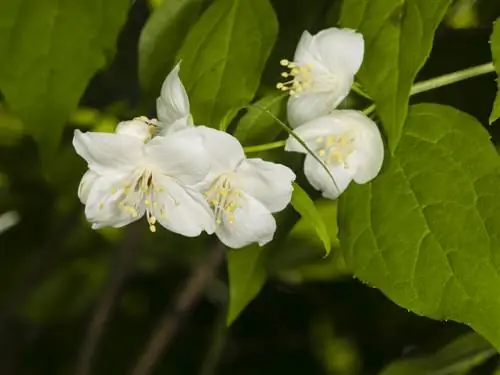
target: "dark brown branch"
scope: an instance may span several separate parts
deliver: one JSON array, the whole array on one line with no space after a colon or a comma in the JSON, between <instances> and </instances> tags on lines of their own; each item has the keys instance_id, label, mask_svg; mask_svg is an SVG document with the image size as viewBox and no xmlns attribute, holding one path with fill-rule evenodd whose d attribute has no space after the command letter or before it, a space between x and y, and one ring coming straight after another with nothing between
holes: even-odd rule
<instances>
[{"instance_id":1,"label":"dark brown branch","mask_svg":"<svg viewBox=\"0 0 500 375\"><path fill-rule=\"evenodd\" d=\"M107 284L103 290L101 297L92 316L88 326L86 336L80 351L76 368L76 375L89 375L91 370L96 351L100 343L103 332L115 302L120 292L122 286L133 268L135 258L139 245L142 229L141 223L134 223L127 229L121 246L117 251L116 257L112 261Z\"/></svg>"},{"instance_id":2,"label":"dark brown branch","mask_svg":"<svg viewBox=\"0 0 500 375\"><path fill-rule=\"evenodd\" d=\"M163 314L157 326L154 330L144 350L131 374L132 375L148 375L152 370L159 359L162 353L172 340L181 325L182 322L190 312L200 298L212 279L214 278L220 265L224 261L225 247L219 243L212 250L206 261L196 268L186 282L179 294L172 307L168 307Z\"/></svg>"}]
</instances>

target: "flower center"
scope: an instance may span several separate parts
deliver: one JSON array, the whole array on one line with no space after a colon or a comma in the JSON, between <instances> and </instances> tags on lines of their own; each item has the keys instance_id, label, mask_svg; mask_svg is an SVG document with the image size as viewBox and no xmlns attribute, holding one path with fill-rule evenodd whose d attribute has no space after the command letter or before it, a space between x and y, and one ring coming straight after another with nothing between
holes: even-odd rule
<instances>
[{"instance_id":1,"label":"flower center","mask_svg":"<svg viewBox=\"0 0 500 375\"><path fill-rule=\"evenodd\" d=\"M236 187L230 175L224 174L217 178L208 190L204 194L207 201L214 211L215 215L216 224L221 224L224 219L231 225L235 219L234 211L241 207L238 203L242 196L241 190Z\"/></svg>"},{"instance_id":2,"label":"flower center","mask_svg":"<svg viewBox=\"0 0 500 375\"><path fill-rule=\"evenodd\" d=\"M154 173L149 169L144 169L137 172L131 180L131 182L124 185L122 198L118 204L121 210L134 218L138 217L140 211L144 208L149 226L150 232L156 232L156 227L157 217L155 213L162 217L166 217L165 206L158 194L165 192L169 192L162 186L155 184ZM178 201L168 194L169 198L173 201L175 205L179 205Z\"/></svg>"},{"instance_id":3,"label":"flower center","mask_svg":"<svg viewBox=\"0 0 500 375\"><path fill-rule=\"evenodd\" d=\"M149 118L145 116L141 116L139 117L135 117L133 120L141 121L147 125L148 127L149 133L149 137L143 142L146 143L152 139L157 133L157 119L149 119Z\"/></svg>"},{"instance_id":4,"label":"flower center","mask_svg":"<svg viewBox=\"0 0 500 375\"><path fill-rule=\"evenodd\" d=\"M346 170L349 167L347 161L349 156L354 150L354 138L349 134L344 134L340 135L331 135L324 137L319 137L315 140L319 146L318 154L325 164L342 164Z\"/></svg>"},{"instance_id":5,"label":"flower center","mask_svg":"<svg viewBox=\"0 0 500 375\"><path fill-rule=\"evenodd\" d=\"M280 61L281 65L289 69L289 71L281 73L281 76L285 78L289 78L289 80L285 82L281 82L276 85L278 89L285 92L289 92L293 96L298 96L303 92L312 89L313 81L311 72L312 66L311 64L303 65L298 64L285 59Z\"/></svg>"}]
</instances>

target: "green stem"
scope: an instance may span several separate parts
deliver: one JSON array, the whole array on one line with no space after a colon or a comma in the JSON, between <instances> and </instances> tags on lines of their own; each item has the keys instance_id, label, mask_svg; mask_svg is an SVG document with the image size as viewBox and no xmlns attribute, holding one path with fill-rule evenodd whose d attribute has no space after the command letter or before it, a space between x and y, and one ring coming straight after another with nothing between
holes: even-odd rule
<instances>
[{"instance_id":1,"label":"green stem","mask_svg":"<svg viewBox=\"0 0 500 375\"><path fill-rule=\"evenodd\" d=\"M493 72L496 70L492 62L483 64L437 77L414 84L411 90L410 95L414 95L434 89L445 86L471 78Z\"/></svg>"},{"instance_id":2,"label":"green stem","mask_svg":"<svg viewBox=\"0 0 500 375\"><path fill-rule=\"evenodd\" d=\"M286 140L282 140L270 143L253 146L245 147L244 149L245 153L259 152L273 149L280 148L284 146L286 142Z\"/></svg>"}]
</instances>

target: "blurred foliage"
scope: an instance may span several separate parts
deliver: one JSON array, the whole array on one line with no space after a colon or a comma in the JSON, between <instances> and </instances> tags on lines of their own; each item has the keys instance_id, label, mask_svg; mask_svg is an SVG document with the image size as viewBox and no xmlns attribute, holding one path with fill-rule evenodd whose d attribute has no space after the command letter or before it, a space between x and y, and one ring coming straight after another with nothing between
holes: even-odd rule
<instances>
[{"instance_id":1,"label":"blurred foliage","mask_svg":"<svg viewBox=\"0 0 500 375\"><path fill-rule=\"evenodd\" d=\"M180 56L185 60L185 77L198 117L219 123L233 106L245 106L252 100L284 119L283 104L272 90L280 77L279 59L291 57L303 29L314 31L339 23L341 0L271 0L277 23L267 2L259 0L259 13L251 15L252 4L243 0L218 0L218 20L208 19L205 12L215 1L205 0L198 11L180 18L184 25L163 24L174 19L166 0L92 1L98 11L86 7L75 19L66 15L66 9L79 2L61 3L62 11L54 1L38 2L32 0L23 8L30 13L12 29L14 1L5 1L0 5L1 97L0 110L0 215L15 210L21 221L0 235L0 375L49 375L74 373L75 362L90 318L126 240L127 229L91 230L75 193L86 165L74 152L71 141L74 129L112 131L117 121L142 114L154 107L158 81ZM332 250L326 259L324 245L309 221L290 208L278 215L279 229L275 241L262 249L243 249L229 253L229 269L220 273L155 370L153 374L290 374L330 374L334 375L379 374L401 363L435 363L441 354L460 355L452 340L479 340L458 323L436 321L410 313L387 299L382 293L353 277L339 248L336 203L322 199L308 187L322 221L326 223ZM191 269L205 259L207 238L189 239L164 231L151 235L144 224L133 267L106 328L93 374L127 374L165 307L169 305ZM435 35L432 54L416 80L425 79L492 60L488 41L494 21L500 14L499 0L454 0ZM454 106L487 125L497 88L489 75L411 97L409 103L432 102ZM229 121L246 146L283 138L280 129L254 108L247 108L229 116ZM225 56L229 66L222 70L214 65L218 60L210 46L205 46L200 59L195 50L212 27L231 48ZM498 373L498 359L487 345L482 346L491 358L480 365L476 362L461 373L490 375ZM50 149L55 149L60 131L62 140L50 163L42 163L39 144L34 141L49 136ZM278 155L270 152L256 154L294 166L301 163L295 155ZM231 106L212 109L215 92L220 89L234 102ZM232 35L242 39L224 40L225 32L239 12L245 20ZM147 32L160 33L165 41L165 50L147 46ZM378 91L383 91L386 82L378 82L381 71L361 74ZM52 54L43 54L47 45L48 22L57 26ZM235 86L231 75L254 77L246 86ZM47 88L38 81L53 74L61 75ZM37 117L37 110L58 109L54 117ZM379 54L390 72L395 56ZM154 66L151 76L140 73L146 63ZM489 130L498 144L498 120ZM348 102L360 108L360 99L352 94ZM224 325L228 308L230 321L237 317L228 330ZM87 58L97 50L100 57L88 65ZM194 83L202 73L207 76L203 84ZM410 38L405 47L414 53L414 44ZM66 51L61 44L70 39L72 47ZM33 130L42 121L44 134ZM55 101L55 95L68 96L60 103ZM298 183L305 188L304 178L299 172ZM409 370L386 373L410 375ZM16 37L17 43L7 43L11 34ZM34 34L40 37L33 41L25 39ZM232 292L242 300L228 299ZM245 293L233 290L236 286L246 289ZM353 25L343 15L343 24ZM77 97L85 90L77 108ZM91 33L105 32L106 38ZM138 55L149 49L150 56ZM237 276L241 281L229 284Z\"/></svg>"}]
</instances>

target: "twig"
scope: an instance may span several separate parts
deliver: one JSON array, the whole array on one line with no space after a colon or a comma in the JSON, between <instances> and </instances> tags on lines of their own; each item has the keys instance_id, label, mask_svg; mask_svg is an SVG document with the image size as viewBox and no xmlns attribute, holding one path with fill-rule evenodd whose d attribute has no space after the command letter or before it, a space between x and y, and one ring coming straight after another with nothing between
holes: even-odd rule
<instances>
[{"instance_id":1,"label":"twig","mask_svg":"<svg viewBox=\"0 0 500 375\"><path fill-rule=\"evenodd\" d=\"M224 259L225 251L225 247L219 242L212 251L207 260L202 263L191 275L186 282L180 293L174 302L173 306L166 309L157 326L154 330L144 350L131 374L132 375L148 375L152 370L159 359L162 352L170 343L181 325L182 322L186 317L199 299L210 282L215 276L218 268Z\"/></svg>"},{"instance_id":2,"label":"twig","mask_svg":"<svg viewBox=\"0 0 500 375\"><path fill-rule=\"evenodd\" d=\"M95 354L101 340L105 325L108 319L123 284L127 278L133 266L142 231L141 223L134 223L128 229L125 234L121 247L117 252L116 257L112 262L107 284L103 291L99 302L93 314L88 326L87 333L80 351L75 372L76 375L89 375L91 370Z\"/></svg>"}]
</instances>

